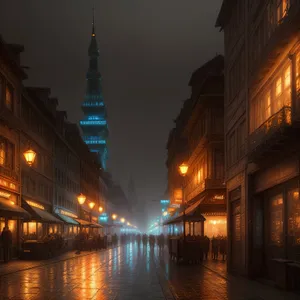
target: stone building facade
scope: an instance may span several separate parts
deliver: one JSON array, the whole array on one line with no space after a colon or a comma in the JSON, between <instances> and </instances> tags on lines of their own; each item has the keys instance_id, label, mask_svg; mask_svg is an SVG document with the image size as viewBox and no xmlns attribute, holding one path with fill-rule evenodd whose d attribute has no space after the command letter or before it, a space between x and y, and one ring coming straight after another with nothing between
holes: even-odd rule
<instances>
[{"instance_id":1,"label":"stone building facade","mask_svg":"<svg viewBox=\"0 0 300 300\"><path fill-rule=\"evenodd\" d=\"M278 261L285 260L299 261L300 254L299 241L299 145L297 134L299 135L299 115L300 33L299 28L300 2L296 0L262 1L232 1L224 0L216 24L224 30L225 58L225 133L226 155L226 173L229 239L228 248L228 270L244 274L276 280L273 274L280 273L276 270Z\"/></svg>"}]
</instances>

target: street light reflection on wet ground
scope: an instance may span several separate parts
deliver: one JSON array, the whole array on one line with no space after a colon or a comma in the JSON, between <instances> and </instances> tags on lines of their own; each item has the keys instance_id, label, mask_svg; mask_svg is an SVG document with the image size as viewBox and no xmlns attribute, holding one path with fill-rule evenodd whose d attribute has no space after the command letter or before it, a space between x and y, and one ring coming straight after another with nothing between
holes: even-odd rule
<instances>
[{"instance_id":1,"label":"street light reflection on wet ground","mask_svg":"<svg viewBox=\"0 0 300 300\"><path fill-rule=\"evenodd\" d=\"M94 252L89 255L74 258L68 260L55 262L45 266L23 271L0 277L0 299L23 299L28 300L43 299L99 299L103 300L110 299L120 300L169 299L200 299L205 300L218 299L270 299L275 300L280 299L298 299L297 295L285 293L246 279L229 276L228 278L220 276L214 272L200 265L177 265L168 258L167 249L162 251L134 243L130 243L114 249L109 249L105 251Z\"/></svg>"}]
</instances>

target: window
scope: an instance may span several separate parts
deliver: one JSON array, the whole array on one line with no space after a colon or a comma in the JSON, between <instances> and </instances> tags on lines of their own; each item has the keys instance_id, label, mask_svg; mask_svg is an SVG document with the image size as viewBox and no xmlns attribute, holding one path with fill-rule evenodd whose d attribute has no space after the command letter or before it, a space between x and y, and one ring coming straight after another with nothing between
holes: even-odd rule
<instances>
[{"instance_id":1,"label":"window","mask_svg":"<svg viewBox=\"0 0 300 300\"><path fill-rule=\"evenodd\" d=\"M14 168L14 145L11 143L6 139L2 137L0 137L0 165L11 169Z\"/></svg>"},{"instance_id":2,"label":"window","mask_svg":"<svg viewBox=\"0 0 300 300\"><path fill-rule=\"evenodd\" d=\"M283 243L283 198L282 194L280 194L276 196L271 198L270 201L270 243L274 245L281 246Z\"/></svg>"},{"instance_id":3,"label":"window","mask_svg":"<svg viewBox=\"0 0 300 300\"><path fill-rule=\"evenodd\" d=\"M216 179L224 179L224 155L223 151L217 150L216 150L214 154L214 175Z\"/></svg>"},{"instance_id":4,"label":"window","mask_svg":"<svg viewBox=\"0 0 300 300\"><path fill-rule=\"evenodd\" d=\"M5 159L6 155L5 150L5 144L2 140L0 143L0 165L4 166L5 164Z\"/></svg>"},{"instance_id":5,"label":"window","mask_svg":"<svg viewBox=\"0 0 300 300\"><path fill-rule=\"evenodd\" d=\"M5 101L5 105L8 109L12 111L13 109L13 90L11 86L9 85L6 86Z\"/></svg>"},{"instance_id":6,"label":"window","mask_svg":"<svg viewBox=\"0 0 300 300\"><path fill-rule=\"evenodd\" d=\"M266 120L270 118L271 116L271 93L269 90L266 94L266 114L265 118Z\"/></svg>"},{"instance_id":7,"label":"window","mask_svg":"<svg viewBox=\"0 0 300 300\"><path fill-rule=\"evenodd\" d=\"M280 76L276 81L276 97L280 96L282 92L282 81Z\"/></svg>"},{"instance_id":8,"label":"window","mask_svg":"<svg viewBox=\"0 0 300 300\"><path fill-rule=\"evenodd\" d=\"M289 8L289 0L277 0L277 22L280 23L281 23L282 19L286 16Z\"/></svg>"},{"instance_id":9,"label":"window","mask_svg":"<svg viewBox=\"0 0 300 300\"><path fill-rule=\"evenodd\" d=\"M238 126L237 131L237 144L238 158L243 157L245 153L245 149L246 133L246 121L244 121Z\"/></svg>"}]
</instances>

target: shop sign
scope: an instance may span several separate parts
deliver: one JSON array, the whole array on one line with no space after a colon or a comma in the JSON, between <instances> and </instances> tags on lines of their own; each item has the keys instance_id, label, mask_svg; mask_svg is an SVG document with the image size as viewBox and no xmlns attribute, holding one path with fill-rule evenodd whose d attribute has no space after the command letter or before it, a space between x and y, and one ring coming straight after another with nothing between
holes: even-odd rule
<instances>
[{"instance_id":1,"label":"shop sign","mask_svg":"<svg viewBox=\"0 0 300 300\"><path fill-rule=\"evenodd\" d=\"M7 180L1 179L0 180L0 185L4 187L8 188L12 190L16 190L16 185L14 183L6 181Z\"/></svg>"},{"instance_id":2,"label":"shop sign","mask_svg":"<svg viewBox=\"0 0 300 300\"><path fill-rule=\"evenodd\" d=\"M170 207L173 208L180 208L180 204L173 203L175 204L171 204Z\"/></svg>"},{"instance_id":3,"label":"shop sign","mask_svg":"<svg viewBox=\"0 0 300 300\"><path fill-rule=\"evenodd\" d=\"M224 195L223 195L219 194L221 195L216 195L212 198L215 200L224 200L225 199Z\"/></svg>"},{"instance_id":4,"label":"shop sign","mask_svg":"<svg viewBox=\"0 0 300 300\"><path fill-rule=\"evenodd\" d=\"M0 190L0 197L2 197L7 199L12 195L10 193L3 191Z\"/></svg>"},{"instance_id":5,"label":"shop sign","mask_svg":"<svg viewBox=\"0 0 300 300\"><path fill-rule=\"evenodd\" d=\"M78 218L78 216L68 211L67 211L60 209L59 212L62 216L63 215L73 218Z\"/></svg>"},{"instance_id":6,"label":"shop sign","mask_svg":"<svg viewBox=\"0 0 300 300\"><path fill-rule=\"evenodd\" d=\"M175 189L174 192L174 202L177 203L181 204L182 202L182 189Z\"/></svg>"},{"instance_id":7,"label":"shop sign","mask_svg":"<svg viewBox=\"0 0 300 300\"><path fill-rule=\"evenodd\" d=\"M30 206L35 207L41 209L41 210L45 210L45 207L42 205L29 200L26 201Z\"/></svg>"}]
</instances>

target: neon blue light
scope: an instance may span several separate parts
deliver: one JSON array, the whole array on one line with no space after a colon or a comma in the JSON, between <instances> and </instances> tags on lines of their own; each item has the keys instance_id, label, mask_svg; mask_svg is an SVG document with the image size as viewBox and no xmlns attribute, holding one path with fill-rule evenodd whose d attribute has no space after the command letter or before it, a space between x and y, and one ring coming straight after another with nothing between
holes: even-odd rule
<instances>
[{"instance_id":1,"label":"neon blue light","mask_svg":"<svg viewBox=\"0 0 300 300\"><path fill-rule=\"evenodd\" d=\"M97 140L99 141L95 140L85 140L85 143L89 145L94 144L106 144L106 141L104 140Z\"/></svg>"},{"instance_id":2,"label":"neon blue light","mask_svg":"<svg viewBox=\"0 0 300 300\"><path fill-rule=\"evenodd\" d=\"M88 116L88 120L91 120L89 121L94 120L100 120L100 117L98 116Z\"/></svg>"},{"instance_id":3,"label":"neon blue light","mask_svg":"<svg viewBox=\"0 0 300 300\"><path fill-rule=\"evenodd\" d=\"M107 123L107 121L106 120L96 121L91 121L87 120L89 121L80 121L80 125L106 125Z\"/></svg>"},{"instance_id":4,"label":"neon blue light","mask_svg":"<svg viewBox=\"0 0 300 300\"><path fill-rule=\"evenodd\" d=\"M88 102L86 101L82 103L82 106L85 107L103 107L104 105L104 103L102 102Z\"/></svg>"},{"instance_id":5,"label":"neon blue light","mask_svg":"<svg viewBox=\"0 0 300 300\"><path fill-rule=\"evenodd\" d=\"M160 200L160 203L163 204L169 204L170 202L170 200Z\"/></svg>"}]
</instances>

